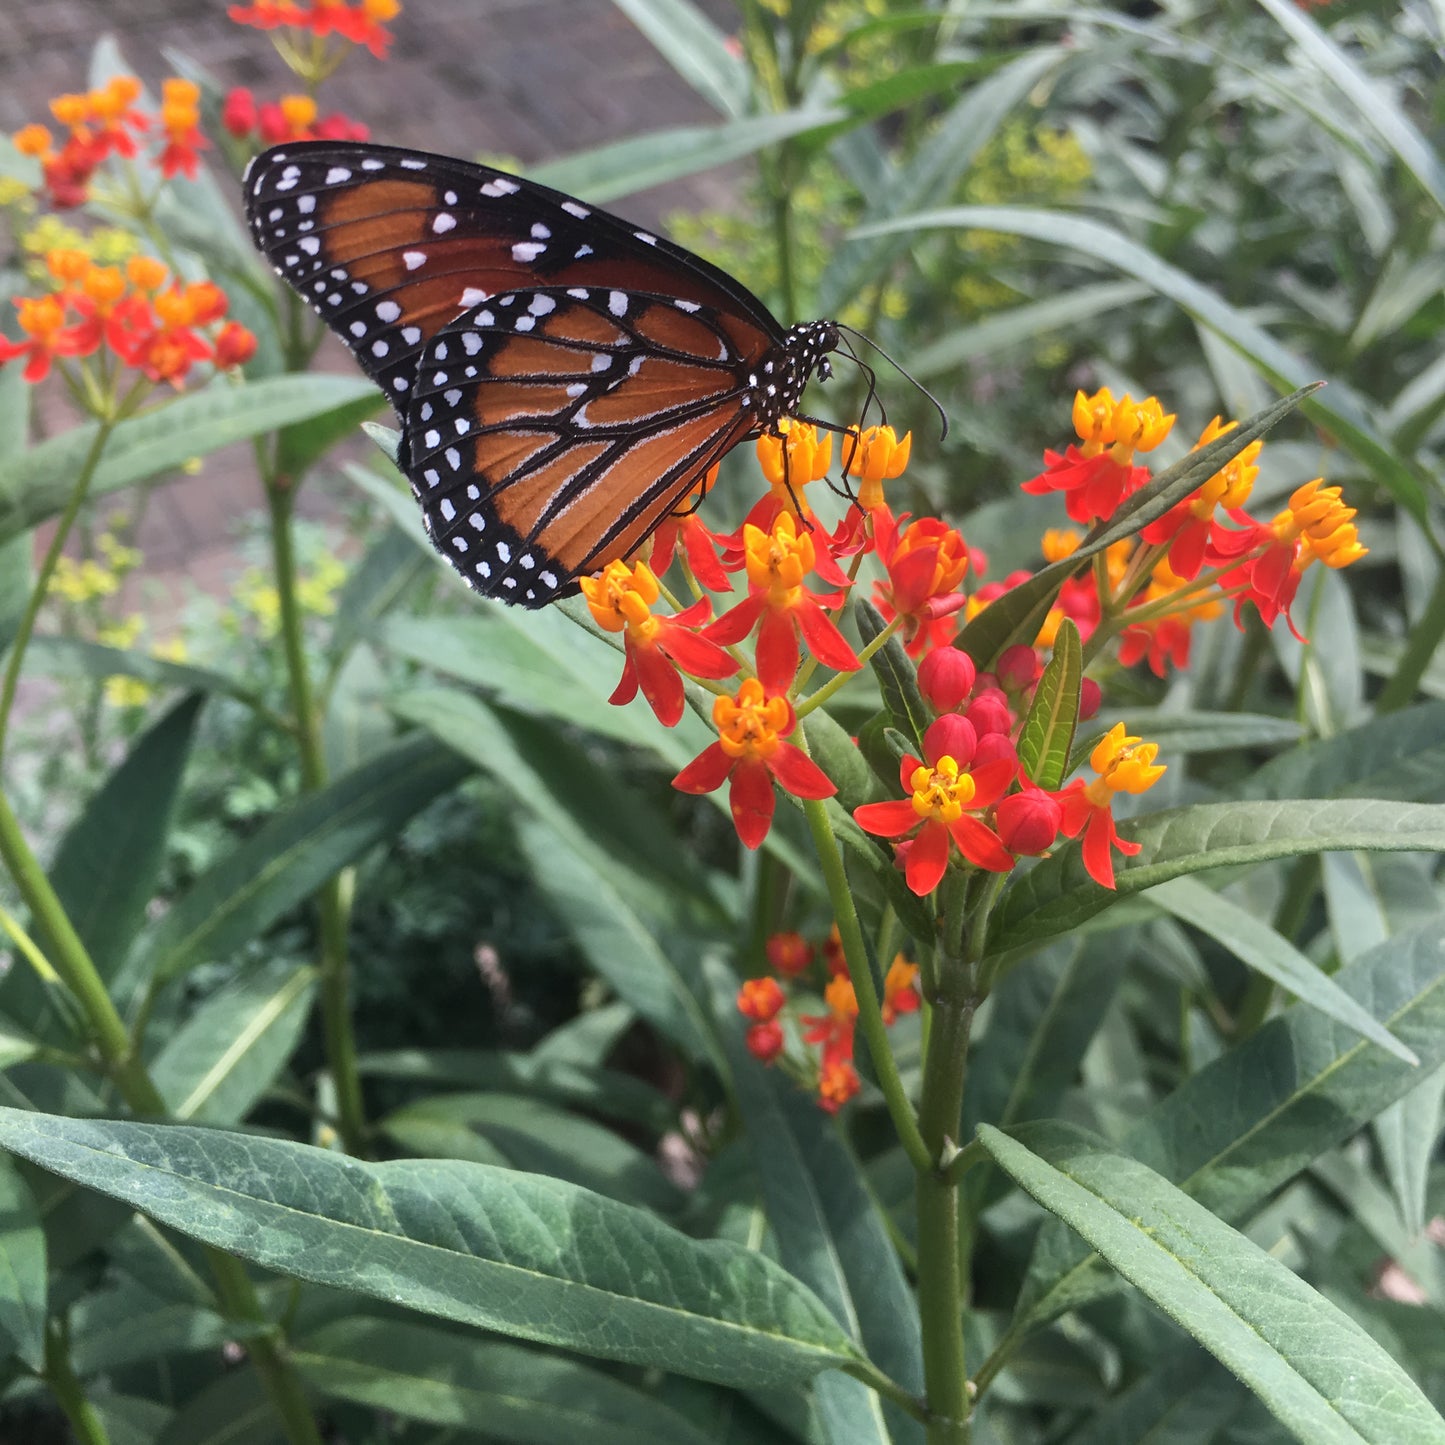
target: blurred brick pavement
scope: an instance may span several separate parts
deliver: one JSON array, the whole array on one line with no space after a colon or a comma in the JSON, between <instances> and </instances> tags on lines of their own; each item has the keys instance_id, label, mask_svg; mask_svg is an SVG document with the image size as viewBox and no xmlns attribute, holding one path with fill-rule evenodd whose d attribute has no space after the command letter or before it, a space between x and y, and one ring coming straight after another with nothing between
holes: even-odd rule
<instances>
[{"instance_id":1,"label":"blurred brick pavement","mask_svg":"<svg viewBox=\"0 0 1445 1445\"><path fill-rule=\"evenodd\" d=\"M350 58L323 91L323 104L367 122L376 140L467 155L481 150L535 163L645 131L717 118L608 0L406 0L387 62L363 53ZM49 97L84 87L89 53L100 34L114 35L132 67L157 92L169 49L192 56L226 86L244 83L266 98L287 90L290 77L263 34L228 21L222 0L49 0L31 5L5 0L0 11L0 127L9 132L32 120L46 120ZM189 584L224 593L240 567L233 540L244 514L262 505L248 448L209 457L202 473L157 490L147 509L141 537L149 595L180 600ZM621 212L653 226L670 210L722 203L732 192L737 172L714 171L616 203ZM308 483L302 511L334 516L340 489L329 494L325 481ZM704 6L725 24L727 0ZM325 364L341 368L347 361L338 351Z\"/></svg>"}]
</instances>

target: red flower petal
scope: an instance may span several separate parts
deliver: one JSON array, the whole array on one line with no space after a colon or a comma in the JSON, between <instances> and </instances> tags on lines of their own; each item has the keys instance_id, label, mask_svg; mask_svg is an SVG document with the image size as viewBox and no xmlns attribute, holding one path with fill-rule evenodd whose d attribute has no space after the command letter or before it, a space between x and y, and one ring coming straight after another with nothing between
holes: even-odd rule
<instances>
[{"instance_id":1,"label":"red flower petal","mask_svg":"<svg viewBox=\"0 0 1445 1445\"><path fill-rule=\"evenodd\" d=\"M706 748L673 779L673 787L686 793L703 794L716 790L727 778L733 768L734 760L728 757L717 741Z\"/></svg>"},{"instance_id":2,"label":"red flower petal","mask_svg":"<svg viewBox=\"0 0 1445 1445\"><path fill-rule=\"evenodd\" d=\"M677 671L658 646L638 646L629 633L625 644L643 694L659 721L666 727L674 727L681 718L685 704L685 695L682 680Z\"/></svg>"},{"instance_id":3,"label":"red flower petal","mask_svg":"<svg viewBox=\"0 0 1445 1445\"><path fill-rule=\"evenodd\" d=\"M837 788L818 765L796 746L783 741L766 765L773 775L788 793L799 798L817 800L836 795Z\"/></svg>"},{"instance_id":4,"label":"red flower petal","mask_svg":"<svg viewBox=\"0 0 1445 1445\"><path fill-rule=\"evenodd\" d=\"M738 761L733 773L729 798L731 814L739 837L746 848L755 849L764 841L769 830L775 806L775 795L771 773L765 765L756 759L745 758Z\"/></svg>"},{"instance_id":5,"label":"red flower petal","mask_svg":"<svg viewBox=\"0 0 1445 1445\"><path fill-rule=\"evenodd\" d=\"M851 647L820 605L813 599L805 594L793 609L799 628L813 656L820 662L834 671L845 672L858 671L862 665Z\"/></svg>"},{"instance_id":6,"label":"red flower petal","mask_svg":"<svg viewBox=\"0 0 1445 1445\"><path fill-rule=\"evenodd\" d=\"M978 820L966 814L947 826L949 833L966 859L986 871L1009 872L1016 862L995 832Z\"/></svg>"},{"instance_id":7,"label":"red flower petal","mask_svg":"<svg viewBox=\"0 0 1445 1445\"><path fill-rule=\"evenodd\" d=\"M862 805L854 810L854 819L863 830L875 836L888 837L898 837L912 830L920 821L909 800L897 800Z\"/></svg>"},{"instance_id":8,"label":"red flower petal","mask_svg":"<svg viewBox=\"0 0 1445 1445\"><path fill-rule=\"evenodd\" d=\"M947 827L935 820L925 824L909 849L905 872L906 881L911 891L920 896L927 895L936 887L946 871L949 855L950 835Z\"/></svg>"},{"instance_id":9,"label":"red flower petal","mask_svg":"<svg viewBox=\"0 0 1445 1445\"><path fill-rule=\"evenodd\" d=\"M786 694L796 678L800 659L797 637L792 616L788 613L770 609L764 613L758 636L756 651L757 674L768 696Z\"/></svg>"}]
</instances>

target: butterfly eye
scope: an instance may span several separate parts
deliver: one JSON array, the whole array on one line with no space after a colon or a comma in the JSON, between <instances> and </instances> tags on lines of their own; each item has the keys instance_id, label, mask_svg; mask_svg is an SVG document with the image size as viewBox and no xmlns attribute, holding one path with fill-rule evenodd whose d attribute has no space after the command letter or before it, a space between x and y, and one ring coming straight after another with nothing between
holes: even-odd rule
<instances>
[{"instance_id":1,"label":"butterfly eye","mask_svg":"<svg viewBox=\"0 0 1445 1445\"><path fill-rule=\"evenodd\" d=\"M741 283L701 258L592 206L524 179L458 160L359 142L290 143L256 157L245 178L247 215L256 244L382 388L402 421L399 463L408 474L432 542L477 592L534 608L577 591L577 580L634 551L730 448L797 409L799 377L832 375L827 359L813 360L838 342L832 323L813 323L786 331Z\"/></svg>"}]
</instances>

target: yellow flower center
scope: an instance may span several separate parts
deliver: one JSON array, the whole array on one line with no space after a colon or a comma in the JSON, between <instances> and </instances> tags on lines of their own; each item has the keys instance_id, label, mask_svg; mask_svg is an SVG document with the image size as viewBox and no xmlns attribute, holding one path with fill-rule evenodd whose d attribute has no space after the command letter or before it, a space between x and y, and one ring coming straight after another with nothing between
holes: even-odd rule
<instances>
[{"instance_id":1,"label":"yellow flower center","mask_svg":"<svg viewBox=\"0 0 1445 1445\"><path fill-rule=\"evenodd\" d=\"M921 764L910 777L913 810L921 818L951 823L957 821L973 798L976 790L971 774L961 770L955 759L945 754L933 768Z\"/></svg>"},{"instance_id":2,"label":"yellow flower center","mask_svg":"<svg viewBox=\"0 0 1445 1445\"><path fill-rule=\"evenodd\" d=\"M1140 737L1126 735L1124 723L1119 723L1100 741L1091 754L1090 765L1100 776L1085 787L1085 794L1092 805L1107 808L1116 792L1142 793L1154 785L1166 770L1166 766L1153 763L1158 751L1157 743L1143 743Z\"/></svg>"},{"instance_id":3,"label":"yellow flower center","mask_svg":"<svg viewBox=\"0 0 1445 1445\"><path fill-rule=\"evenodd\" d=\"M639 562L631 569L624 561L616 560L609 564L598 577L581 579L580 586L593 618L606 632L619 632L627 627L639 642L649 642L662 624L651 615L651 608L661 593L657 579L645 563Z\"/></svg>"},{"instance_id":4,"label":"yellow flower center","mask_svg":"<svg viewBox=\"0 0 1445 1445\"><path fill-rule=\"evenodd\" d=\"M783 696L766 697L761 682L749 677L741 685L735 699L723 696L716 699L713 710L714 722L718 729L720 745L726 755L733 758L750 757L766 760L776 752L784 736L792 730L793 718L791 706Z\"/></svg>"},{"instance_id":5,"label":"yellow flower center","mask_svg":"<svg viewBox=\"0 0 1445 1445\"><path fill-rule=\"evenodd\" d=\"M744 536L747 572L750 583L761 589L766 587L775 606L785 606L795 598L804 578L813 568L817 556L810 532L798 532L796 519L789 511L778 515L770 534L750 524L745 527Z\"/></svg>"}]
</instances>

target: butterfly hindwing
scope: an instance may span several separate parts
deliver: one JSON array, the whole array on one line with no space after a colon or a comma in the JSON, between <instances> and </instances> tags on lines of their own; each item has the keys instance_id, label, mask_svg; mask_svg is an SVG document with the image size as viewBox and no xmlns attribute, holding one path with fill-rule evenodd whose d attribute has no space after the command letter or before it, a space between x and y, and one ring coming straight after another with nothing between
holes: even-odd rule
<instances>
[{"instance_id":1,"label":"butterfly hindwing","mask_svg":"<svg viewBox=\"0 0 1445 1445\"><path fill-rule=\"evenodd\" d=\"M443 329L424 349L405 419L402 457L435 544L475 590L536 607L575 590L574 578L636 548L723 453L752 428L737 379L745 360L736 352L725 317L692 301L608 288L570 287L512 292L493 297Z\"/></svg>"}]
</instances>

